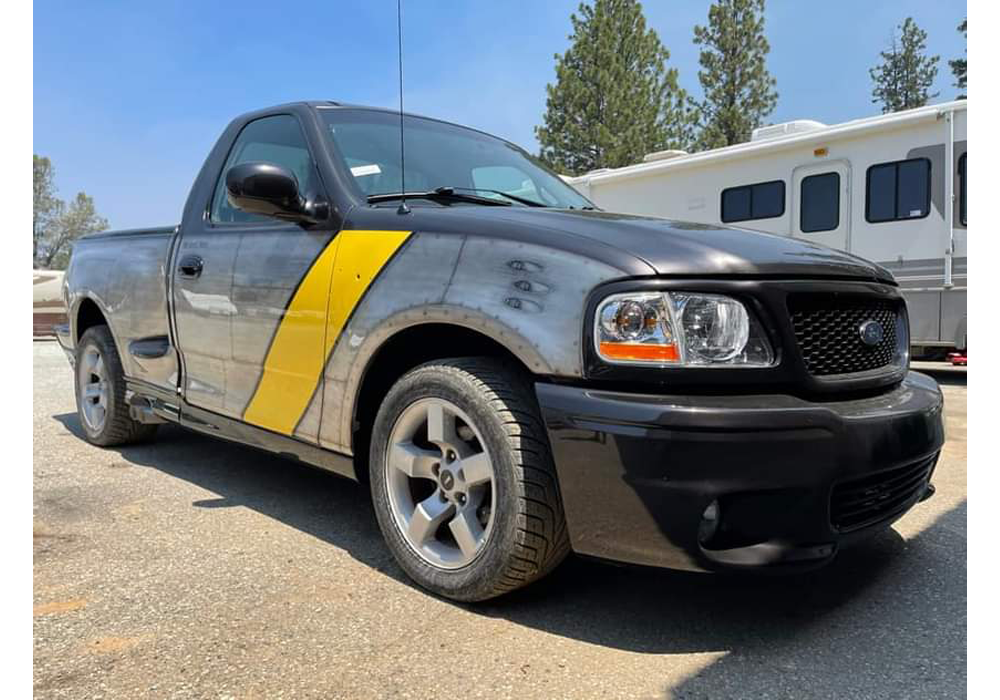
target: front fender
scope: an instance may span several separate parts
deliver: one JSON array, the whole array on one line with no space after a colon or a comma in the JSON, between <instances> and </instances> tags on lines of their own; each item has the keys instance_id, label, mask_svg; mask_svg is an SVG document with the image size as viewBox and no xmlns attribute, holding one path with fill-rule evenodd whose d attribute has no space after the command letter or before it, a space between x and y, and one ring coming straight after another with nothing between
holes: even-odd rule
<instances>
[{"instance_id":1,"label":"front fender","mask_svg":"<svg viewBox=\"0 0 1000 700\"><path fill-rule=\"evenodd\" d=\"M581 348L584 310L588 294L597 284L626 275L623 271L590 258L534 244L483 237L418 232L375 280L336 342L326 366L320 438L323 446L350 451L353 411L366 368L380 347L396 333L422 323L447 323L477 331L504 346L535 374L570 377L582 377L583 359Z\"/></svg>"}]
</instances>

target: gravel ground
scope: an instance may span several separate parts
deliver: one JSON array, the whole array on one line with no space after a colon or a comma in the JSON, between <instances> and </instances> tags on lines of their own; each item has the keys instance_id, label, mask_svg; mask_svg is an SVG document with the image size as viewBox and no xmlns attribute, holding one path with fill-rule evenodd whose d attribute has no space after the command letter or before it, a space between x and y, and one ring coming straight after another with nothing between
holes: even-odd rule
<instances>
[{"instance_id":1,"label":"gravel ground","mask_svg":"<svg viewBox=\"0 0 1000 700\"><path fill-rule=\"evenodd\" d=\"M34 687L37 698L188 697L276 698L475 697L872 698L966 696L966 374L945 373L949 440L936 474L937 495L871 542L844 553L823 571L793 578L745 578L630 569L571 559L545 582L481 606L461 606L437 599L408 584L382 544L364 488L251 450L166 427L153 445L103 450L81 440L68 366L55 342L35 342L34 347Z\"/></svg>"}]
</instances>

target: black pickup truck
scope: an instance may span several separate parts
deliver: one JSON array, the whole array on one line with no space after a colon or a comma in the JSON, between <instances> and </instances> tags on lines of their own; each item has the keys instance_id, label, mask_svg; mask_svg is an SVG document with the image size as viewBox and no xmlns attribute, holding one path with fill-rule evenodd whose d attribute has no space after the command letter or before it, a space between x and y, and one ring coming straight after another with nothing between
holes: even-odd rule
<instances>
[{"instance_id":1,"label":"black pickup truck","mask_svg":"<svg viewBox=\"0 0 1000 700\"><path fill-rule=\"evenodd\" d=\"M697 570L759 569L793 571L826 563L847 543L888 525L933 491L929 483L944 439L941 393L933 380L909 370L907 308L891 275L878 266L842 252L779 236L601 211L519 147L483 133L425 117L405 116L405 179L400 158L400 114L329 102L282 105L238 117L224 132L197 177L177 227L89 235L75 246L64 288L69 324L58 333L74 367L80 420L88 440L106 446L150 438L163 421L260 448L369 483L379 525L400 566L421 586L457 600L482 600L517 588L550 572L570 551L623 562Z\"/></svg>"}]
</instances>

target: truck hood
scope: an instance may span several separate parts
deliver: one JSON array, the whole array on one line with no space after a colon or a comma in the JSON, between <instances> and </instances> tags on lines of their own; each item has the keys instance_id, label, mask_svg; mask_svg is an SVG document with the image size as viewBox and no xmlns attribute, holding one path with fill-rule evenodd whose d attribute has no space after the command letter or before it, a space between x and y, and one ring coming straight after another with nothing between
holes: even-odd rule
<instances>
[{"instance_id":1,"label":"truck hood","mask_svg":"<svg viewBox=\"0 0 1000 700\"><path fill-rule=\"evenodd\" d=\"M831 277L895 283L890 271L871 262L844 252L798 239L742 229L599 211L518 207L442 206L413 202L406 224L416 231L464 234L471 233L537 243L600 259L634 275L693 276L763 276L793 278ZM357 208L351 212L351 228L398 228L401 222L393 207Z\"/></svg>"},{"instance_id":2,"label":"truck hood","mask_svg":"<svg viewBox=\"0 0 1000 700\"><path fill-rule=\"evenodd\" d=\"M491 214L528 226L533 224L606 243L629 252L644 261L660 275L757 276L858 278L894 283L891 273L883 267L848 253L798 239L744 229L598 211L498 208L489 209Z\"/></svg>"}]
</instances>

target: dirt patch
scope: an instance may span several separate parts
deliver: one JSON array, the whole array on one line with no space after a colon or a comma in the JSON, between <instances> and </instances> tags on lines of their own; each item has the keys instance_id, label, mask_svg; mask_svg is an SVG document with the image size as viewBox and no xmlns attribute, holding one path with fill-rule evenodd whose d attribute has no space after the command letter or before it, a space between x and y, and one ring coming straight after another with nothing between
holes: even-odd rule
<instances>
[{"instance_id":1,"label":"dirt patch","mask_svg":"<svg viewBox=\"0 0 1000 700\"><path fill-rule=\"evenodd\" d=\"M84 648L88 653L97 654L109 654L116 653L128 650L148 640L149 636L129 637L121 637L110 636L96 638L88 641Z\"/></svg>"},{"instance_id":2,"label":"dirt patch","mask_svg":"<svg viewBox=\"0 0 1000 700\"><path fill-rule=\"evenodd\" d=\"M62 601L57 601L35 605L33 608L33 616L37 616L69 612L81 609L87 605L87 600L82 598L78 598Z\"/></svg>"}]
</instances>

